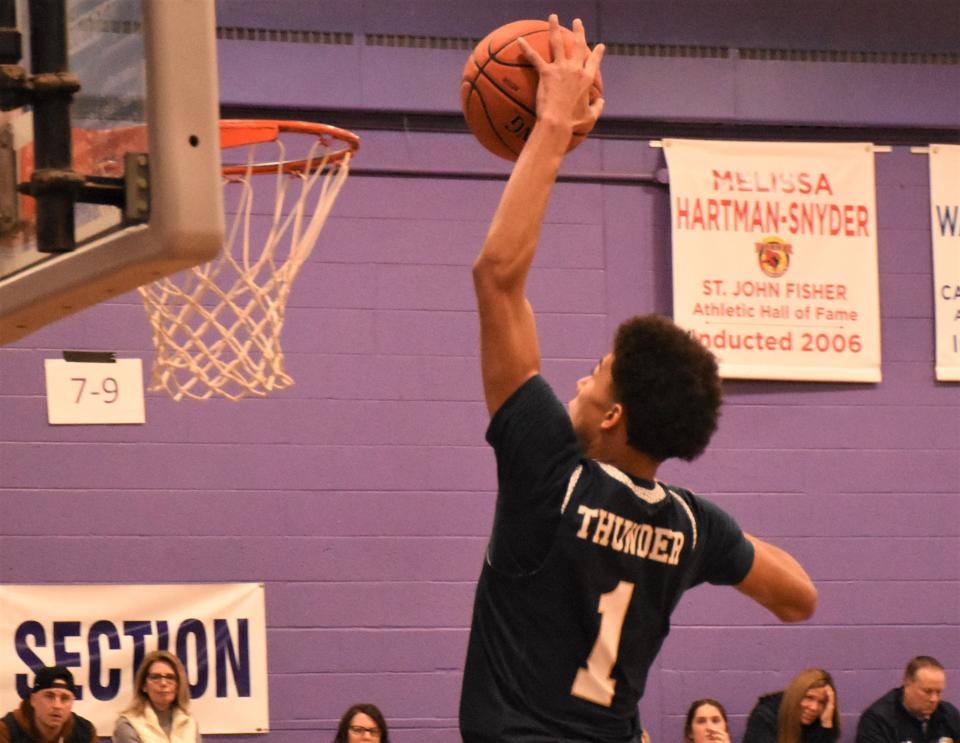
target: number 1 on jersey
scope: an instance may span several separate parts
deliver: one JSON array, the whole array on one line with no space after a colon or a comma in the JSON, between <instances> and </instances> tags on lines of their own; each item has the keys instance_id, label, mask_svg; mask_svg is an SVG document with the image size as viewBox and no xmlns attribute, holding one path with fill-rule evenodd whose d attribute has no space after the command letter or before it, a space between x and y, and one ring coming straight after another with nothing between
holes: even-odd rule
<instances>
[{"instance_id":1,"label":"number 1 on jersey","mask_svg":"<svg viewBox=\"0 0 960 743\"><path fill-rule=\"evenodd\" d=\"M586 662L586 668L578 669L570 694L608 708L612 704L616 681L610 677L617 658L622 629L635 585L621 580L613 590L600 596L598 612L601 616L600 628L597 638Z\"/></svg>"}]
</instances>

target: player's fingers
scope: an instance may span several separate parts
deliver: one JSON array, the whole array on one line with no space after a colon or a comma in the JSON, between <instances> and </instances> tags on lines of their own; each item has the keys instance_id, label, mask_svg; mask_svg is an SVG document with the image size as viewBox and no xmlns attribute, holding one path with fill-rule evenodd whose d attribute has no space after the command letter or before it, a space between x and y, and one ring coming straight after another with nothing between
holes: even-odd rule
<instances>
[{"instance_id":1,"label":"player's fingers","mask_svg":"<svg viewBox=\"0 0 960 743\"><path fill-rule=\"evenodd\" d=\"M574 35L574 47L580 52L585 59L589 53L589 49L586 42L584 26L582 20L579 18L575 18L572 23L572 28Z\"/></svg>"},{"instance_id":2,"label":"player's fingers","mask_svg":"<svg viewBox=\"0 0 960 743\"><path fill-rule=\"evenodd\" d=\"M591 79L595 79L600 68L601 63L605 53L605 45L599 42L591 52L585 63L584 68L585 72L590 75Z\"/></svg>"},{"instance_id":3,"label":"player's fingers","mask_svg":"<svg viewBox=\"0 0 960 743\"><path fill-rule=\"evenodd\" d=\"M549 39L552 55L554 61L566 59L566 54L560 29L559 20L557 14L551 14L548 19L549 29Z\"/></svg>"},{"instance_id":4,"label":"player's fingers","mask_svg":"<svg viewBox=\"0 0 960 743\"><path fill-rule=\"evenodd\" d=\"M595 123L599 118L603 110L605 103L604 99L602 97L598 97L591 102L590 102L588 107L590 120Z\"/></svg>"},{"instance_id":5,"label":"player's fingers","mask_svg":"<svg viewBox=\"0 0 960 743\"><path fill-rule=\"evenodd\" d=\"M546 63L537 50L532 47L522 36L516 38L516 42L527 60L538 72L541 72L543 67Z\"/></svg>"}]
</instances>

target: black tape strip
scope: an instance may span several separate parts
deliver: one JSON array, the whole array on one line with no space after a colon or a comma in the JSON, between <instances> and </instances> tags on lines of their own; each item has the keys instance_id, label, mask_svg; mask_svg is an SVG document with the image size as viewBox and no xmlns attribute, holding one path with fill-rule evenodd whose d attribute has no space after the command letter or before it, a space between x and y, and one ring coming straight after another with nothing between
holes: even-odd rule
<instances>
[{"instance_id":1,"label":"black tape strip","mask_svg":"<svg viewBox=\"0 0 960 743\"><path fill-rule=\"evenodd\" d=\"M63 356L64 360L70 362L93 363L116 363L115 352L74 351L63 351Z\"/></svg>"}]
</instances>

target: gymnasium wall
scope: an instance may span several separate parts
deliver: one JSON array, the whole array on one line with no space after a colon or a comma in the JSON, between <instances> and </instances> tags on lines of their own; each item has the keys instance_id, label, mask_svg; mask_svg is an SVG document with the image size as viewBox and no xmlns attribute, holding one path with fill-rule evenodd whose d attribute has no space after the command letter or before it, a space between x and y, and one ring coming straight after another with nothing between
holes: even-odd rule
<instances>
[{"instance_id":1,"label":"gymnasium wall","mask_svg":"<svg viewBox=\"0 0 960 743\"><path fill-rule=\"evenodd\" d=\"M260 581L266 585L272 742L303 743L330 739L340 713L355 700L375 701L384 711L399 743L456 741L456 711L473 594L493 511L495 466L483 438L486 422L477 358L477 328L469 269L499 196L505 167L460 130L365 129L354 170L291 297L283 343L295 387L264 399L175 403L159 393L148 393L146 426L50 427L46 422L42 364L65 349L102 350L152 361L148 323L136 292L90 309L0 350L0 583L114 583ZM678 742L688 701L710 695L726 704L736 740L758 694L781 688L804 666L824 666L836 677L846 740L851 742L859 710L895 684L911 655L934 654L948 667L947 700L960 703L960 387L934 381L927 158L909 151L918 140L876 155L883 363L879 385L727 381L727 406L712 448L694 464L665 464L661 479L688 486L733 512L744 528L795 553L818 584L820 609L808 623L783 627L732 589L698 587L683 600L640 709L655 743ZM323 2L219 0L221 99L225 107L267 107L364 113L455 114L459 74L470 40L515 17L582 16L595 39L624 45L604 62L609 118L656 123L668 137L674 124L718 122L814 127L960 127L960 66L951 3L860 2L783 4L776 13L756 2L665 2ZM585 177L556 187L528 291L538 315L544 372L563 400L607 348L618 322L632 313L671 312L670 234L667 190L640 178L663 169L662 154L645 139L625 135L590 139L569 157L563 173ZM808 52L793 61L783 50Z\"/></svg>"}]
</instances>

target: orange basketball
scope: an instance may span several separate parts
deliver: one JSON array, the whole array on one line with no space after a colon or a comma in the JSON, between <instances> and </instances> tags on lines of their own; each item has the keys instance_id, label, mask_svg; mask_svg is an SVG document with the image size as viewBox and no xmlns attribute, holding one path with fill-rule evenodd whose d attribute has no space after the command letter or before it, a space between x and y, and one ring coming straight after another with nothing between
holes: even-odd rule
<instances>
[{"instance_id":1,"label":"orange basketball","mask_svg":"<svg viewBox=\"0 0 960 743\"><path fill-rule=\"evenodd\" d=\"M536 120L536 96L538 73L526 59L516 39L521 36L547 61L553 61L549 40L549 23L541 20L519 20L500 27L489 34L478 44L464 66L460 91L462 110L472 132L484 147L500 157L516 160ZM590 130L574 132L568 151L580 144L588 134ZM568 52L572 49L574 33L561 26L565 48ZM602 94L602 82L598 72L591 95L591 101Z\"/></svg>"}]
</instances>

